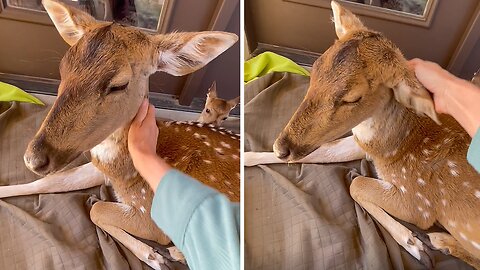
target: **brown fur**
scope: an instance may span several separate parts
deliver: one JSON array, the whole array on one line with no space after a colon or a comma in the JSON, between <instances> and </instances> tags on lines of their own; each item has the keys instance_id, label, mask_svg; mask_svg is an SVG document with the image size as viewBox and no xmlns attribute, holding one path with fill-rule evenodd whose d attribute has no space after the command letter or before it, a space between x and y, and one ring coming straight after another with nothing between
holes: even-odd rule
<instances>
[{"instance_id":1,"label":"brown fur","mask_svg":"<svg viewBox=\"0 0 480 270\"><path fill-rule=\"evenodd\" d=\"M467 151L471 138L451 116L442 115L438 118L433 110L433 103L428 93L419 83L397 47L381 34L367 29L362 24L351 28L342 24L343 17L338 17L339 12L358 24L349 11L341 8L335 19L336 27L340 29L339 39L314 63L310 86L304 100L275 143L274 148L278 157L289 160L298 160L325 143L331 141L352 129L358 143L373 160L381 181L360 177L354 180L350 188L352 197L361 204L371 204L379 206L391 215L414 224L423 229L428 229L435 221L443 225L456 241L437 241L436 243L451 243L447 246L436 246L440 249L448 249L450 253L462 259L476 267L480 266L480 176L466 160ZM426 113L430 118L419 116Z\"/></svg>"},{"instance_id":2,"label":"brown fur","mask_svg":"<svg viewBox=\"0 0 480 270\"><path fill-rule=\"evenodd\" d=\"M92 163L110 179L119 203L99 202L93 206L90 213L93 222L124 244L137 256L152 267L160 268L161 257L153 250L125 232L166 245L171 240L151 221L150 212L153 193L134 167L127 148L128 129L142 102L148 93L148 77L158 70L178 76L190 73L202 67L235 43L238 38L235 34L219 32L179 33L163 35L147 35L134 28L110 23L97 22L88 14L53 0L43 0L44 5L62 37L72 46L67 52L60 65L61 81L58 92L58 97L36 135L30 143L24 157L27 167L36 173L43 175L57 172L85 151L92 150ZM160 129L157 148L157 152L176 168L223 192L233 201L240 201L240 188L239 137L228 131L198 124L199 125L158 123ZM211 163L204 162L208 158Z\"/></svg>"}]
</instances>

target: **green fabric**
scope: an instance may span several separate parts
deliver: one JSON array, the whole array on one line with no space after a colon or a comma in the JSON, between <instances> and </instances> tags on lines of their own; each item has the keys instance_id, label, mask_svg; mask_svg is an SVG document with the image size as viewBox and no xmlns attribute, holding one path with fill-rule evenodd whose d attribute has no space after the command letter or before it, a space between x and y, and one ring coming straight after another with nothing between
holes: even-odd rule
<instances>
[{"instance_id":1,"label":"green fabric","mask_svg":"<svg viewBox=\"0 0 480 270\"><path fill-rule=\"evenodd\" d=\"M287 58L271 52L265 52L249 60L244 63L244 82L246 83L251 81L255 79L268 73L275 72L286 72L298 74L306 76L310 76L309 72L291 60Z\"/></svg>"},{"instance_id":2,"label":"green fabric","mask_svg":"<svg viewBox=\"0 0 480 270\"><path fill-rule=\"evenodd\" d=\"M168 235L179 250L183 252L189 266L192 270L215 269L235 270L240 268L240 211L239 204L230 202L227 197L217 191L178 171L171 169L162 179L156 190L152 204L151 215L156 224Z\"/></svg>"},{"instance_id":3,"label":"green fabric","mask_svg":"<svg viewBox=\"0 0 480 270\"><path fill-rule=\"evenodd\" d=\"M6 83L0 82L0 102L5 101L3 102L8 102L15 101L31 103L35 104L44 105L44 103L35 97L25 92L19 88L15 86Z\"/></svg>"},{"instance_id":4,"label":"green fabric","mask_svg":"<svg viewBox=\"0 0 480 270\"><path fill-rule=\"evenodd\" d=\"M468 162L480 173L480 128L479 128L476 133L472 140L472 141L468 150L467 157Z\"/></svg>"}]
</instances>

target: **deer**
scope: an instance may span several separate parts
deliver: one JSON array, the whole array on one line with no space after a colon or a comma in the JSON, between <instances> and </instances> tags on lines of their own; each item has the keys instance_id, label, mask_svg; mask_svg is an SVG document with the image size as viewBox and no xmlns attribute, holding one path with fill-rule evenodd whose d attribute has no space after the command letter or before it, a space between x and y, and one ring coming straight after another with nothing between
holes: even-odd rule
<instances>
[{"instance_id":1,"label":"deer","mask_svg":"<svg viewBox=\"0 0 480 270\"><path fill-rule=\"evenodd\" d=\"M359 176L354 179L349 188L352 198L388 231L398 244L429 269L434 265L428 254L430 247L459 258L474 267L480 270L480 174L465 160L471 139L465 130L449 115L437 115L431 96L418 80L398 47L381 33L368 29L353 13L332 0L333 19L337 40L313 64L309 86L306 95L296 111L275 141L273 147L274 158L266 152L251 156L250 164L285 162L297 162L303 159L313 163L315 158L322 160L350 160L367 155L373 160L379 178ZM392 217L405 221L425 230L438 222L447 232L432 232L425 235L414 233ZM353 135L342 139L334 140L352 130Z\"/></svg>"},{"instance_id":2,"label":"deer","mask_svg":"<svg viewBox=\"0 0 480 270\"><path fill-rule=\"evenodd\" d=\"M100 201L94 204L90 212L92 222L119 241L141 260L154 269L158 269L165 259L151 247L138 240L134 236L157 242L163 245L170 244L170 239L155 224L150 216L153 192L134 167L127 147L129 127L143 101L148 95L148 77L159 70L177 76L182 76L198 70L236 43L239 38L235 34L215 31L160 34L147 34L135 28L114 23L97 21L87 13L53 0L43 0L43 4L60 35L70 46L59 65L61 78L57 97L40 128L28 145L24 155L24 163L32 172L45 177L24 185L0 187L0 197L17 196L31 194L72 191L100 185L107 179L113 187L117 202ZM173 167L224 193L231 201L238 202L240 197L240 167L239 136L230 131L203 123L170 121L157 121L159 132L156 152ZM87 150L91 152L92 162L68 171L63 168ZM181 261L181 254L176 257Z\"/></svg>"},{"instance_id":3,"label":"deer","mask_svg":"<svg viewBox=\"0 0 480 270\"><path fill-rule=\"evenodd\" d=\"M214 81L208 90L207 95L205 106L200 115L198 122L220 126L228 117L230 112L239 104L240 100L240 96L233 99L229 100L222 99L217 96L216 81Z\"/></svg>"}]
</instances>

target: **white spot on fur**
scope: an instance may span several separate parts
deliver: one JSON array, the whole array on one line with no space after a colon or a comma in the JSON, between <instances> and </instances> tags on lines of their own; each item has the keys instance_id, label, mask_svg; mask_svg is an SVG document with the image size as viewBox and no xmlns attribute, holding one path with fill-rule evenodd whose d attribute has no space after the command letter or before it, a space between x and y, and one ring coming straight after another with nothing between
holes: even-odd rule
<instances>
[{"instance_id":1,"label":"white spot on fur","mask_svg":"<svg viewBox=\"0 0 480 270\"><path fill-rule=\"evenodd\" d=\"M417 208L421 213L423 210L424 209L420 206L418 206Z\"/></svg>"},{"instance_id":2,"label":"white spot on fur","mask_svg":"<svg viewBox=\"0 0 480 270\"><path fill-rule=\"evenodd\" d=\"M462 232L459 233L460 237L464 240L467 240L468 242L468 239L464 233Z\"/></svg>"},{"instance_id":3,"label":"white spot on fur","mask_svg":"<svg viewBox=\"0 0 480 270\"><path fill-rule=\"evenodd\" d=\"M374 138L376 134L375 132L373 119L372 118L368 118L356 126L352 129L352 132L357 139L362 142L365 143L369 142L372 138Z\"/></svg>"},{"instance_id":4,"label":"white spot on fur","mask_svg":"<svg viewBox=\"0 0 480 270\"><path fill-rule=\"evenodd\" d=\"M463 186L469 188L470 188L470 183L467 181L466 181L462 183Z\"/></svg>"},{"instance_id":5,"label":"white spot on fur","mask_svg":"<svg viewBox=\"0 0 480 270\"><path fill-rule=\"evenodd\" d=\"M196 133L193 134L193 135L195 138L200 139L201 138L200 134Z\"/></svg>"},{"instance_id":6,"label":"white spot on fur","mask_svg":"<svg viewBox=\"0 0 480 270\"><path fill-rule=\"evenodd\" d=\"M457 227L456 226L456 222L452 221L453 220L448 220L447 224L453 228Z\"/></svg>"},{"instance_id":7,"label":"white spot on fur","mask_svg":"<svg viewBox=\"0 0 480 270\"><path fill-rule=\"evenodd\" d=\"M147 198L144 196L142 196L142 199L145 200Z\"/></svg>"},{"instance_id":8,"label":"white spot on fur","mask_svg":"<svg viewBox=\"0 0 480 270\"><path fill-rule=\"evenodd\" d=\"M428 219L430 215L430 213L426 211L422 213L422 214L425 219Z\"/></svg>"},{"instance_id":9,"label":"white spot on fur","mask_svg":"<svg viewBox=\"0 0 480 270\"><path fill-rule=\"evenodd\" d=\"M224 147L230 149L231 147L231 145L222 141L219 143Z\"/></svg>"},{"instance_id":10,"label":"white spot on fur","mask_svg":"<svg viewBox=\"0 0 480 270\"><path fill-rule=\"evenodd\" d=\"M222 135L226 135L226 133L222 131L220 131L218 132Z\"/></svg>"},{"instance_id":11,"label":"white spot on fur","mask_svg":"<svg viewBox=\"0 0 480 270\"><path fill-rule=\"evenodd\" d=\"M479 190L475 190L474 194L476 198L477 197L479 200L480 198L480 191Z\"/></svg>"},{"instance_id":12,"label":"white spot on fur","mask_svg":"<svg viewBox=\"0 0 480 270\"><path fill-rule=\"evenodd\" d=\"M425 204L430 207L431 206L431 202L427 199L425 197Z\"/></svg>"},{"instance_id":13,"label":"white spot on fur","mask_svg":"<svg viewBox=\"0 0 480 270\"><path fill-rule=\"evenodd\" d=\"M423 139L423 143L426 143L431 139L427 137Z\"/></svg>"},{"instance_id":14,"label":"white spot on fur","mask_svg":"<svg viewBox=\"0 0 480 270\"><path fill-rule=\"evenodd\" d=\"M448 167L451 168L456 168L456 164L452 161L448 160L447 163Z\"/></svg>"},{"instance_id":15,"label":"white spot on fur","mask_svg":"<svg viewBox=\"0 0 480 270\"><path fill-rule=\"evenodd\" d=\"M403 166L401 170L404 175L406 172L406 168L404 167Z\"/></svg>"},{"instance_id":16,"label":"white spot on fur","mask_svg":"<svg viewBox=\"0 0 480 270\"><path fill-rule=\"evenodd\" d=\"M212 145L208 142L206 141L202 142L207 146L211 146Z\"/></svg>"},{"instance_id":17,"label":"white spot on fur","mask_svg":"<svg viewBox=\"0 0 480 270\"><path fill-rule=\"evenodd\" d=\"M215 182L216 181L217 181L215 177L213 175L209 175L209 178L210 180Z\"/></svg>"},{"instance_id":18,"label":"white spot on fur","mask_svg":"<svg viewBox=\"0 0 480 270\"><path fill-rule=\"evenodd\" d=\"M217 147L216 149L215 147L216 152L220 154L224 154L224 152L222 148Z\"/></svg>"},{"instance_id":19,"label":"white spot on fur","mask_svg":"<svg viewBox=\"0 0 480 270\"><path fill-rule=\"evenodd\" d=\"M239 158L239 156L234 154L232 154L232 158L236 160L240 159Z\"/></svg>"},{"instance_id":20,"label":"white spot on fur","mask_svg":"<svg viewBox=\"0 0 480 270\"><path fill-rule=\"evenodd\" d=\"M416 196L420 198L423 198L423 195L421 193L417 192L416 191Z\"/></svg>"},{"instance_id":21,"label":"white spot on fur","mask_svg":"<svg viewBox=\"0 0 480 270\"><path fill-rule=\"evenodd\" d=\"M229 186L232 184L228 181L224 181L226 185L230 185Z\"/></svg>"},{"instance_id":22,"label":"white spot on fur","mask_svg":"<svg viewBox=\"0 0 480 270\"><path fill-rule=\"evenodd\" d=\"M135 205L136 205L136 202L135 201L131 201L132 204Z\"/></svg>"},{"instance_id":23,"label":"white spot on fur","mask_svg":"<svg viewBox=\"0 0 480 270\"><path fill-rule=\"evenodd\" d=\"M197 127L203 127L205 125L202 123L197 123Z\"/></svg>"},{"instance_id":24,"label":"white spot on fur","mask_svg":"<svg viewBox=\"0 0 480 270\"><path fill-rule=\"evenodd\" d=\"M400 189L402 193L406 193L407 191L407 190L403 185L399 187L401 188Z\"/></svg>"},{"instance_id":25,"label":"white spot on fur","mask_svg":"<svg viewBox=\"0 0 480 270\"><path fill-rule=\"evenodd\" d=\"M451 169L450 172L452 176L457 177L459 176L459 172L457 170L453 169Z\"/></svg>"},{"instance_id":26,"label":"white spot on fur","mask_svg":"<svg viewBox=\"0 0 480 270\"><path fill-rule=\"evenodd\" d=\"M480 250L480 244L472 240L471 243L475 248Z\"/></svg>"},{"instance_id":27,"label":"white spot on fur","mask_svg":"<svg viewBox=\"0 0 480 270\"><path fill-rule=\"evenodd\" d=\"M204 162L208 164L212 164L212 161L206 159L202 161L204 161Z\"/></svg>"},{"instance_id":28,"label":"white spot on fur","mask_svg":"<svg viewBox=\"0 0 480 270\"><path fill-rule=\"evenodd\" d=\"M417 181L419 185L424 186L426 185L426 183L422 178L418 178Z\"/></svg>"},{"instance_id":29,"label":"white spot on fur","mask_svg":"<svg viewBox=\"0 0 480 270\"><path fill-rule=\"evenodd\" d=\"M134 195L131 196L132 199L136 199L136 196Z\"/></svg>"},{"instance_id":30,"label":"white spot on fur","mask_svg":"<svg viewBox=\"0 0 480 270\"><path fill-rule=\"evenodd\" d=\"M447 200L445 199L441 199L442 204L445 206L447 205Z\"/></svg>"},{"instance_id":31,"label":"white spot on fur","mask_svg":"<svg viewBox=\"0 0 480 270\"><path fill-rule=\"evenodd\" d=\"M141 190L142 195L143 194L147 193L146 192L146 191L143 187Z\"/></svg>"},{"instance_id":32,"label":"white spot on fur","mask_svg":"<svg viewBox=\"0 0 480 270\"><path fill-rule=\"evenodd\" d=\"M146 212L146 210L144 206L141 206L140 209L141 212L144 213Z\"/></svg>"},{"instance_id":33,"label":"white spot on fur","mask_svg":"<svg viewBox=\"0 0 480 270\"><path fill-rule=\"evenodd\" d=\"M437 179L437 181L439 184L443 184L443 181L439 179Z\"/></svg>"},{"instance_id":34,"label":"white spot on fur","mask_svg":"<svg viewBox=\"0 0 480 270\"><path fill-rule=\"evenodd\" d=\"M212 124L209 124L208 127L212 128L216 127Z\"/></svg>"},{"instance_id":35,"label":"white spot on fur","mask_svg":"<svg viewBox=\"0 0 480 270\"><path fill-rule=\"evenodd\" d=\"M191 127L188 127L187 126L186 131L190 132L192 129Z\"/></svg>"},{"instance_id":36,"label":"white spot on fur","mask_svg":"<svg viewBox=\"0 0 480 270\"><path fill-rule=\"evenodd\" d=\"M421 151L425 154L423 155L429 155L433 152L432 151L428 149L424 149Z\"/></svg>"},{"instance_id":37,"label":"white spot on fur","mask_svg":"<svg viewBox=\"0 0 480 270\"><path fill-rule=\"evenodd\" d=\"M233 195L235 194L231 191L228 191L229 194Z\"/></svg>"},{"instance_id":38,"label":"white spot on fur","mask_svg":"<svg viewBox=\"0 0 480 270\"><path fill-rule=\"evenodd\" d=\"M415 156L411 153L407 156L409 156L410 160L415 161L416 160Z\"/></svg>"}]
</instances>

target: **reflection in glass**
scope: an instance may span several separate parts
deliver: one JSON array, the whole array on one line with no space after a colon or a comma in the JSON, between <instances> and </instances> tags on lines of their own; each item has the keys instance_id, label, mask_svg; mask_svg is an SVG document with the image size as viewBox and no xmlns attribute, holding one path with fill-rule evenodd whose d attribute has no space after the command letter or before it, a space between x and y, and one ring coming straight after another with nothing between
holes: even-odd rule
<instances>
[{"instance_id":1,"label":"reflection in glass","mask_svg":"<svg viewBox=\"0 0 480 270\"><path fill-rule=\"evenodd\" d=\"M165 0L60 0L63 2L74 7L84 10L99 20L112 21L129 25L153 30L157 30L160 17ZM45 11L40 0L7 0L7 6L43 11Z\"/></svg>"},{"instance_id":2,"label":"reflection in glass","mask_svg":"<svg viewBox=\"0 0 480 270\"><path fill-rule=\"evenodd\" d=\"M419 15L423 15L425 11L426 5L429 0L344 0L346 1L358 3L375 6L393 10L395 10L411 14Z\"/></svg>"}]
</instances>

